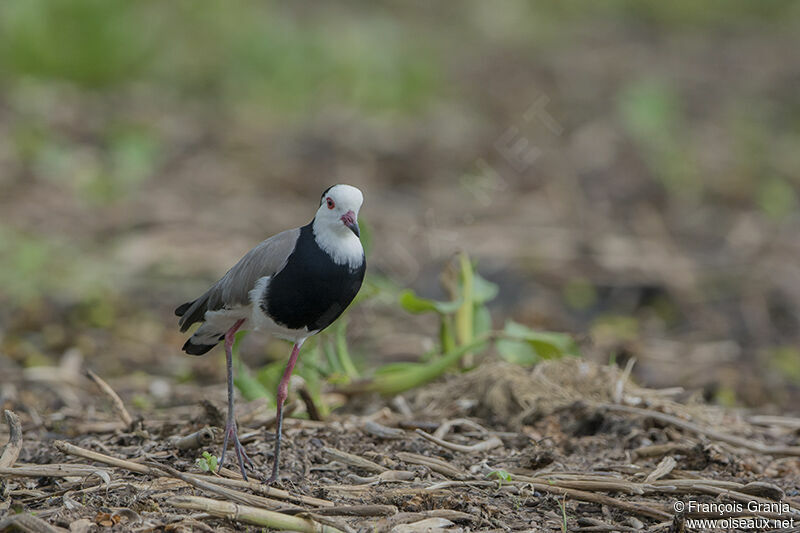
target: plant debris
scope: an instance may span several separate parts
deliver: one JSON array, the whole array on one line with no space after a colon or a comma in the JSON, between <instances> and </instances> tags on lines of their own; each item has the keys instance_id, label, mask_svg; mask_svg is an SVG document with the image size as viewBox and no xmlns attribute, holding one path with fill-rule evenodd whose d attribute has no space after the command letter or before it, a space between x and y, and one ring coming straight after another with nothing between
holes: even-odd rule
<instances>
[{"instance_id":1,"label":"plant debris","mask_svg":"<svg viewBox=\"0 0 800 533\"><path fill-rule=\"evenodd\" d=\"M800 520L800 454L795 419L776 417L751 423L743 414L693 401L678 401L675 394L636 386L623 369L569 358L545 362L528 370L503 362L485 362L477 370L453 376L405 395L411 414L394 409L391 399L370 413L337 412L324 422L295 418L287 420L284 473L275 487L241 479L235 471L204 472L195 461L219 451L219 432L211 432L202 394L171 407L133 413L142 425L110 424L123 413L116 405L97 409L108 392L78 381L68 387L88 407L81 418L66 407L31 417L35 406L16 405L24 430L19 460L0 469L2 529L33 527L51 531L114 527L132 531L173 530L245 531L262 527L306 531L401 531L487 529L519 530L530 529L560 530L565 519L569 531L620 530L673 531L674 524L704 515L696 512L675 513L675 501L755 503L757 510L738 515ZM249 452L263 472L270 468L272 433L256 425L241 427ZM202 434L216 437L208 446L182 448L177 444ZM101 428L72 438L76 427ZM211 402L222 402L223 389L215 387ZM374 427L391 428L391 439ZM622 403L611 403L620 390Z\"/></svg>"}]
</instances>

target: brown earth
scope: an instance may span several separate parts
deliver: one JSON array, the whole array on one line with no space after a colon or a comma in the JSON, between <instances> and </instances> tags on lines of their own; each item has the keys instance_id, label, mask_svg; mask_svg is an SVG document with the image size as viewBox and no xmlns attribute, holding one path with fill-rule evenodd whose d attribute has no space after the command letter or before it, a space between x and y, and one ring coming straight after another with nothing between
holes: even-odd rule
<instances>
[{"instance_id":1,"label":"brown earth","mask_svg":"<svg viewBox=\"0 0 800 533\"><path fill-rule=\"evenodd\" d=\"M387 401L354 397L347 410L322 422L297 418L287 419L280 481L270 490L258 481L245 485L232 463L220 475L203 474L195 462L204 449L218 454L224 409L224 388L174 385L172 405L131 410L131 426L106 395L80 371L80 360L65 358L61 367L32 369L19 376L16 401L6 397L6 405L17 405L24 437L15 463L0 470L2 493L0 530L53 531L155 531L259 530L246 507L268 509L346 531L522 530L547 531L684 531L687 519L706 516L699 512L674 512L675 502L760 503L782 502L790 506L789 512L739 512L739 516L800 519L800 419L752 416L707 405L679 389L650 390L633 385L625 371L576 359L547 362L527 371L510 364L486 362L481 368ZM271 466L274 414L260 401L239 404L240 433L260 472ZM218 438L199 441L200 447L180 450L175 438L192 434L211 427ZM111 380L127 402L148 385L144 380ZM289 396L297 417L306 411L302 402ZM260 524L280 528L274 521Z\"/></svg>"}]
</instances>

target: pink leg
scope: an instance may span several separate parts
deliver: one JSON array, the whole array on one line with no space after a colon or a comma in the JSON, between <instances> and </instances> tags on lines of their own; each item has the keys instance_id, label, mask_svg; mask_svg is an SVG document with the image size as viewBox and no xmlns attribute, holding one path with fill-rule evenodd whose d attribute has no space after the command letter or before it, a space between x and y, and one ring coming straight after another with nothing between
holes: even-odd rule
<instances>
[{"instance_id":1,"label":"pink leg","mask_svg":"<svg viewBox=\"0 0 800 533\"><path fill-rule=\"evenodd\" d=\"M279 457L281 444L282 428L282 421L283 415L282 411L284 402L288 394L288 383L298 358L300 348L303 342L301 341L294 344L290 357L278 387L276 402L277 403L276 424L276 436L274 456L274 462L272 472L266 483L270 484L277 480L279 468Z\"/></svg>"},{"instance_id":2,"label":"pink leg","mask_svg":"<svg viewBox=\"0 0 800 533\"><path fill-rule=\"evenodd\" d=\"M234 400L232 354L232 348L235 338L235 334L244 322L244 319L240 319L225 333L225 341L227 377L228 410L222 454L219 464L220 470L224 462L229 440L233 438L234 448L241 473L244 479L247 480L247 475L245 469L245 462L252 468L255 466L246 454L238 438L237 429L234 413Z\"/></svg>"}]
</instances>

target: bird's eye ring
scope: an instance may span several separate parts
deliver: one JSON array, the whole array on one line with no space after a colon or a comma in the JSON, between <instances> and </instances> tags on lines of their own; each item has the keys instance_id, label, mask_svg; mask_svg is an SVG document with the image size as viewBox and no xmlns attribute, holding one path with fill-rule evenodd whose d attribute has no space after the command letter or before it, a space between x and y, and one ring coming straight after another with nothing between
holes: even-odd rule
<instances>
[{"instance_id":1,"label":"bird's eye ring","mask_svg":"<svg viewBox=\"0 0 800 533\"><path fill-rule=\"evenodd\" d=\"M327 206L329 209L333 209L335 206L335 204L333 200L329 197L327 198L326 199Z\"/></svg>"}]
</instances>

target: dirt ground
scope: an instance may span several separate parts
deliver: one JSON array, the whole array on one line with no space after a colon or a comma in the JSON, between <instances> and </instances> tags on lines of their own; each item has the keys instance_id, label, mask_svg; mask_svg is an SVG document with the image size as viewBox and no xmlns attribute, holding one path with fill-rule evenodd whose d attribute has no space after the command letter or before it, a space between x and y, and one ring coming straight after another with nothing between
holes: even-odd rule
<instances>
[{"instance_id":1,"label":"dirt ground","mask_svg":"<svg viewBox=\"0 0 800 533\"><path fill-rule=\"evenodd\" d=\"M220 387L178 386L175 405L152 410L131 409L126 414L69 359L59 368L41 369L21 376L19 393L27 409L18 413L24 438L15 465L1 468L3 530L44 531L256 531L262 529L332 528L343 531L694 531L689 519L719 517L707 510L694 508L675 513L676 502L743 505L741 512L727 512L726 517L800 520L800 419L744 415L704 404L680 389L656 390L635 386L625 371L572 358L542 364L523 373L518 366L496 362L389 401L354 397L346 410L323 422L293 418L286 421L280 480L271 488L254 479L245 484L232 462L218 475L204 474L195 463L202 450L219 453L225 391ZM274 413L260 401L239 404L240 435L257 467L252 479L271 467ZM300 526L253 514L253 506L306 520ZM109 382L126 399L137 393L130 379ZM305 411L302 401L289 397L295 417ZM797 532L797 528L771 527L758 530ZM67 406L48 410L48 402ZM198 433L186 444L179 438ZM754 531L733 527L728 531Z\"/></svg>"}]
</instances>

